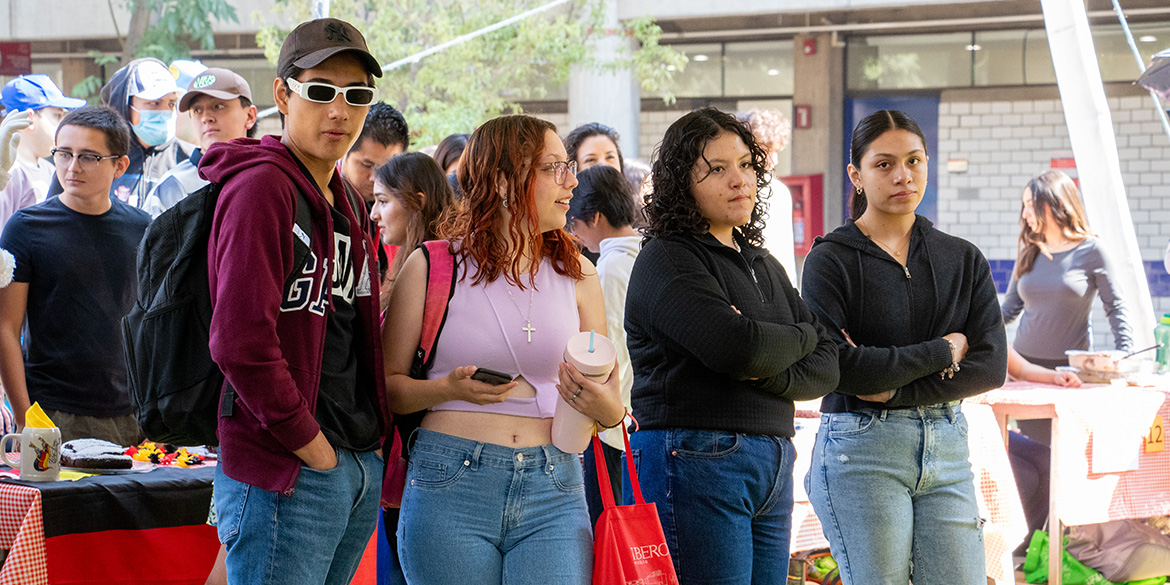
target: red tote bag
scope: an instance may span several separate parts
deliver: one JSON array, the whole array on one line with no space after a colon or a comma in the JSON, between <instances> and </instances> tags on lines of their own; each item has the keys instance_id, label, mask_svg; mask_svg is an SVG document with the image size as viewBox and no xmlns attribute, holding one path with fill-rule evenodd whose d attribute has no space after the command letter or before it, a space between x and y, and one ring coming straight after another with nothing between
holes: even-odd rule
<instances>
[{"instance_id":1,"label":"red tote bag","mask_svg":"<svg viewBox=\"0 0 1170 585\"><path fill-rule=\"evenodd\" d=\"M634 465L627 433L623 422L623 435L625 439L627 464L635 505L619 506L615 504L608 473L599 438L594 433L593 446L601 495L604 509L598 520L595 531L593 585L678 585L678 580L655 505L644 500Z\"/></svg>"}]
</instances>

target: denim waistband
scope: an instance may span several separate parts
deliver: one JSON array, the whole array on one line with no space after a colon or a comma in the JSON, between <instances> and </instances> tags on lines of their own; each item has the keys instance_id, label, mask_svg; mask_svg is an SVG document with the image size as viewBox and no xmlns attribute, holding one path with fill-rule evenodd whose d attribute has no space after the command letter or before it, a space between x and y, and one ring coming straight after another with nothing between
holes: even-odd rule
<instances>
[{"instance_id":1,"label":"denim waistband","mask_svg":"<svg viewBox=\"0 0 1170 585\"><path fill-rule=\"evenodd\" d=\"M474 468L482 465L492 467L508 469L538 469L550 464L578 463L578 455L565 453L551 444L522 448L511 448L495 444L471 440L421 428L415 431L410 448L411 453L422 452L463 459L465 464Z\"/></svg>"},{"instance_id":2,"label":"denim waistband","mask_svg":"<svg viewBox=\"0 0 1170 585\"><path fill-rule=\"evenodd\" d=\"M945 403L939 403L930 405L892 409L886 409L862 407L855 409L853 412L869 414L883 419L888 418L911 418L915 419L934 418L945 418L953 422L955 414L961 413L961 401L952 401Z\"/></svg>"}]
</instances>

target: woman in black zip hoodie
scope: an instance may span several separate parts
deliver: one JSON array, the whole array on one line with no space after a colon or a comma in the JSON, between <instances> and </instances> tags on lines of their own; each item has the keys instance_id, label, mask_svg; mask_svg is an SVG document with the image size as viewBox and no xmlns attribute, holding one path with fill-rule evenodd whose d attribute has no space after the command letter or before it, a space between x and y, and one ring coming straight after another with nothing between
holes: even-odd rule
<instances>
[{"instance_id":1,"label":"woman in black zip hoodie","mask_svg":"<svg viewBox=\"0 0 1170 585\"><path fill-rule=\"evenodd\" d=\"M652 168L654 192L647 197L648 235L633 268L627 296L625 324L634 377L632 406L641 428L630 438L644 495L656 504L681 583L786 583L792 509L793 401L815 399L837 386L837 346L801 300L778 261L760 246L766 204L757 196L768 184L764 153L749 128L728 114L708 107L688 114L669 127Z\"/></svg>"},{"instance_id":2,"label":"woman in black zip hoodie","mask_svg":"<svg viewBox=\"0 0 1170 585\"><path fill-rule=\"evenodd\" d=\"M817 241L806 260L803 276L804 298L834 338L840 353L840 385L822 401L822 418L805 486L847 585L975 585L986 583L980 520L968 456L967 427L958 401L1002 385L1006 370L1006 339L988 263L972 243L937 231L928 220L914 213L925 189L928 159L923 134L914 121L899 111L880 111L862 120L854 130L848 171L855 190L852 208L854 219Z\"/></svg>"}]
</instances>

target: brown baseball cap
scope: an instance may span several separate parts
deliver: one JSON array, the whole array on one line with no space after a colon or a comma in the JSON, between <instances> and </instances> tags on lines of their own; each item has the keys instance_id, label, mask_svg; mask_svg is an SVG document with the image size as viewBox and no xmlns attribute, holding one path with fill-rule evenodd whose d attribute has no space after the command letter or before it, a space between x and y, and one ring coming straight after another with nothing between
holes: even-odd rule
<instances>
[{"instance_id":1,"label":"brown baseball cap","mask_svg":"<svg viewBox=\"0 0 1170 585\"><path fill-rule=\"evenodd\" d=\"M179 102L179 112L186 112L190 107L192 102L200 95L206 95L220 99L226 100L244 97L252 102L252 97L249 84L243 77L230 70L221 68L208 68L198 75L194 77L188 86L187 91Z\"/></svg>"},{"instance_id":2,"label":"brown baseball cap","mask_svg":"<svg viewBox=\"0 0 1170 585\"><path fill-rule=\"evenodd\" d=\"M335 18L322 18L305 22L296 27L286 38L282 45L278 60L277 70L282 71L290 64L302 69L311 69L336 54L347 51L353 52L368 72L377 77L382 77L381 65L369 52L363 35L350 23Z\"/></svg>"}]
</instances>

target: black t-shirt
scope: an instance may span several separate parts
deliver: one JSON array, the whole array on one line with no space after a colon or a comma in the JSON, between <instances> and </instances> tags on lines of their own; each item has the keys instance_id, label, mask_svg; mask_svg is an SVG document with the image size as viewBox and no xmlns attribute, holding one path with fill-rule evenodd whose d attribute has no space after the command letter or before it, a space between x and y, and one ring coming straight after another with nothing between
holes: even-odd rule
<instances>
[{"instance_id":1,"label":"black t-shirt","mask_svg":"<svg viewBox=\"0 0 1170 585\"><path fill-rule=\"evenodd\" d=\"M380 442L376 409L366 392L359 392L357 385L358 351L354 333L358 326L358 314L354 303L357 272L355 262L364 262L364 251L357 242L358 249L355 253L349 233L349 221L335 209L331 208L334 224L334 263L331 271L332 281L332 310L326 313L327 326L316 412L316 419L322 428L322 432L333 446L361 452L377 449Z\"/></svg>"},{"instance_id":2,"label":"black t-shirt","mask_svg":"<svg viewBox=\"0 0 1170 585\"><path fill-rule=\"evenodd\" d=\"M39 402L42 408L89 416L110 417L131 413L121 339L121 319L132 308L136 295L136 249L150 221L150 215L112 198L112 208L101 215L86 215L68 208L59 198L54 198L17 212L4 227L0 247L10 251L17 261L13 280L29 284L23 347L26 381L30 400Z\"/></svg>"}]
</instances>

